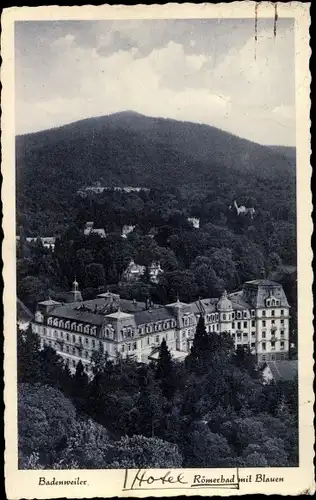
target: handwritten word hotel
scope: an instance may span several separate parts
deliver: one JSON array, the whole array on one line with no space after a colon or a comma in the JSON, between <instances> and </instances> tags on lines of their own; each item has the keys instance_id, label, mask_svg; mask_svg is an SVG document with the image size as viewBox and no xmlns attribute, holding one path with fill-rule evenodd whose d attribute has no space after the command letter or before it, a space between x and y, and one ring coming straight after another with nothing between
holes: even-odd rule
<instances>
[{"instance_id":1,"label":"handwritten word hotel","mask_svg":"<svg viewBox=\"0 0 316 500\"><path fill-rule=\"evenodd\" d=\"M130 356L139 362L146 362L157 359L159 347L164 337L172 354L175 359L184 359L190 349L194 337L199 316L203 314L207 331L220 334L228 331L236 345L249 345L259 362L271 360L287 359L289 350L289 305L282 286L278 283L267 280L255 280L244 283L242 290L228 295L225 291L219 299L204 299L191 303L183 303L178 300L165 306L122 299L118 295L108 292L98 295L96 299L83 301L77 281L75 281L67 303L58 302L51 299L38 303L32 328L40 337L42 346L47 345L53 346L69 365L73 371L80 359L89 373L91 367L91 356L93 351L103 348L113 360L119 355L124 358Z\"/></svg>"}]
</instances>

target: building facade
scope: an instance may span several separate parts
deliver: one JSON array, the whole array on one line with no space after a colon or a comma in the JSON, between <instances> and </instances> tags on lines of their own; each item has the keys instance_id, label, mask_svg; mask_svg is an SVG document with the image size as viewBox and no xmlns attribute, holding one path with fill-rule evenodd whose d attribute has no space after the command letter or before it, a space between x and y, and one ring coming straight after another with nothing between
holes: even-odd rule
<instances>
[{"instance_id":1,"label":"building facade","mask_svg":"<svg viewBox=\"0 0 316 500\"><path fill-rule=\"evenodd\" d=\"M236 347L240 345L249 346L259 362L288 359L289 349L289 305L281 284L267 280L254 280L244 284L242 290L228 295L225 291L219 299L204 299L191 303L183 303L178 300L165 306L122 299L118 296L109 292L98 295L96 299L85 301L80 300L78 284L75 280L73 287L73 296L76 300L69 303L60 303L50 299L39 303L32 324L32 330L40 336L42 346L51 345L68 363L73 371L80 359L89 373L91 367L91 358L93 351L101 349L108 352L110 359L116 359L118 355L125 358L130 356L139 362L149 362L165 337L172 355L176 358L185 357L190 350L199 317L203 315L207 331L219 334L226 332L230 334Z\"/></svg>"}]
</instances>

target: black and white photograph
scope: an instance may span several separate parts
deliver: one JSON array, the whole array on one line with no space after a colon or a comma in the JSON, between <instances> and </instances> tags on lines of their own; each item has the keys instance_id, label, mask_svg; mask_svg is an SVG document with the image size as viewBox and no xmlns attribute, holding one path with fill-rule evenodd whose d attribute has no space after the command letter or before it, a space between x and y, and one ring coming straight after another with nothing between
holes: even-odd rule
<instances>
[{"instance_id":1,"label":"black and white photograph","mask_svg":"<svg viewBox=\"0 0 316 500\"><path fill-rule=\"evenodd\" d=\"M299 330L298 281L297 192L298 188L295 17L278 15L277 4L271 5L270 16L260 17L257 3L252 17L105 19L55 19L14 21L15 226L16 320L16 351L18 470L39 470L39 485L45 485L45 470L71 470L106 469L143 470L136 483L146 482L146 469L199 469L193 484L200 487L217 468L227 470L218 482L232 482L236 470L253 469L249 482L265 483L282 481L283 469L298 468L301 462L299 439L299 382L300 336L312 336L312 330Z\"/></svg>"}]
</instances>

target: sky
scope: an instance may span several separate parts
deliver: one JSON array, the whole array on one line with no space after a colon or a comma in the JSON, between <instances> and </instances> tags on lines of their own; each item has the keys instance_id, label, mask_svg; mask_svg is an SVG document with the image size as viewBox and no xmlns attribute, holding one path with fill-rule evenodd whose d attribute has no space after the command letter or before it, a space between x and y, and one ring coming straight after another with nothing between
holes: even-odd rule
<instances>
[{"instance_id":1,"label":"sky","mask_svg":"<svg viewBox=\"0 0 316 500\"><path fill-rule=\"evenodd\" d=\"M16 133L21 134L51 128L85 118L110 114L118 111L131 110L150 116L156 116L207 124L262 144L295 146L295 56L293 20L281 18L277 22L276 36L274 36L274 19L258 19L256 41L254 19L209 19L105 21L24 21L15 23L15 95Z\"/></svg>"}]
</instances>

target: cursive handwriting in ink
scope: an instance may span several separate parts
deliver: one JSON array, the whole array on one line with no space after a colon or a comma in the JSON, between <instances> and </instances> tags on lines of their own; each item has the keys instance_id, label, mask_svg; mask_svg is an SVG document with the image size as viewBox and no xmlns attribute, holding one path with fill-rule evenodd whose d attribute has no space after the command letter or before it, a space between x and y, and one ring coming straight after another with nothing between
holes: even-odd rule
<instances>
[{"instance_id":1,"label":"cursive handwriting in ink","mask_svg":"<svg viewBox=\"0 0 316 500\"><path fill-rule=\"evenodd\" d=\"M162 485L168 486L171 485L185 485L189 483L184 480L184 474L182 473L175 475L169 470L163 475L155 477L150 471L142 469L138 469L131 482L130 488L128 485L127 477L128 479L128 470L125 471L125 476L124 487L131 490L148 486L155 485L159 486Z\"/></svg>"}]
</instances>

